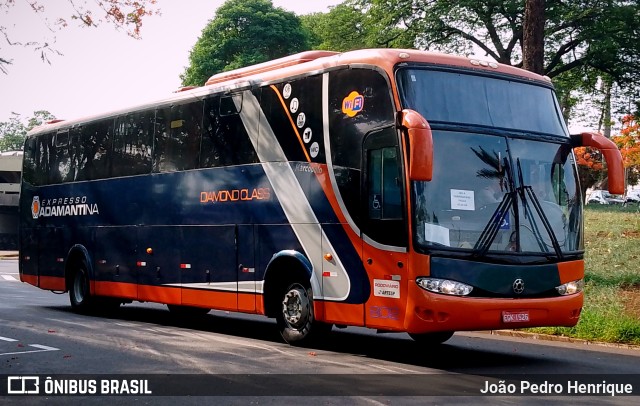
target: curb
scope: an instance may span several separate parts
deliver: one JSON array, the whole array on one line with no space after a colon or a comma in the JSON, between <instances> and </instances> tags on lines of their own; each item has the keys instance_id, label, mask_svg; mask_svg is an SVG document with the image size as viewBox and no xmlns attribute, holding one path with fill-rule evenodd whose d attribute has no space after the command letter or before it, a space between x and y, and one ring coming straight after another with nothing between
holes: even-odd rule
<instances>
[{"instance_id":1,"label":"curb","mask_svg":"<svg viewBox=\"0 0 640 406\"><path fill-rule=\"evenodd\" d=\"M564 336L560 336L554 335L512 330L491 330L489 331L481 331L478 333L482 333L494 335L529 339L533 340L550 341L597 346L612 348L636 350L640 350L640 345L601 342L575 338Z\"/></svg>"}]
</instances>

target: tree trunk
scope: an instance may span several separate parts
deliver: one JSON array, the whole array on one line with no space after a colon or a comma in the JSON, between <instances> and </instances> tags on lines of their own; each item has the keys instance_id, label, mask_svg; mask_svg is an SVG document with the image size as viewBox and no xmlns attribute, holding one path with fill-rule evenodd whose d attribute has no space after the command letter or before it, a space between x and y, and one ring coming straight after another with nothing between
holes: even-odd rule
<instances>
[{"instance_id":1,"label":"tree trunk","mask_svg":"<svg viewBox=\"0 0 640 406\"><path fill-rule=\"evenodd\" d=\"M608 77L603 80L604 101L603 104L603 115L602 113L603 121L603 135L608 138L611 138L611 129L612 125L611 120L611 92L613 83L611 78Z\"/></svg>"},{"instance_id":2,"label":"tree trunk","mask_svg":"<svg viewBox=\"0 0 640 406\"><path fill-rule=\"evenodd\" d=\"M545 0L526 0L523 27L523 65L524 69L540 74L544 74L544 45L545 9Z\"/></svg>"}]
</instances>

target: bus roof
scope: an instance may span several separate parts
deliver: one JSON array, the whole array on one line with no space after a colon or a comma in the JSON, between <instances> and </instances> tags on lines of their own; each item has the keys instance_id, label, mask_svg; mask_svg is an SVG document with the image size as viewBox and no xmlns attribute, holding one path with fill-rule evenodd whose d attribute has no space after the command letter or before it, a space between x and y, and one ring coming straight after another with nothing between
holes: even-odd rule
<instances>
[{"instance_id":1,"label":"bus roof","mask_svg":"<svg viewBox=\"0 0 640 406\"><path fill-rule=\"evenodd\" d=\"M411 49L384 49L366 49L339 53L331 51L307 51L263 63L215 74L201 87L184 87L162 99L99 114L71 120L54 120L33 129L29 132L29 136L100 119L119 115L132 111L166 105L186 100L199 98L212 94L247 87L256 84L262 84L284 80L293 77L345 66L369 65L378 67L392 75L396 66L401 63L420 63L497 73L550 84L550 78L507 65L472 58Z\"/></svg>"},{"instance_id":2,"label":"bus roof","mask_svg":"<svg viewBox=\"0 0 640 406\"><path fill-rule=\"evenodd\" d=\"M241 79L251 82L264 82L334 67L361 64L379 66L391 74L398 63L421 63L498 72L509 75L550 83L549 78L518 68L498 63L460 56L410 49L386 49L366 49L339 53L327 51L308 51L256 65L214 75L204 85L228 84Z\"/></svg>"}]
</instances>

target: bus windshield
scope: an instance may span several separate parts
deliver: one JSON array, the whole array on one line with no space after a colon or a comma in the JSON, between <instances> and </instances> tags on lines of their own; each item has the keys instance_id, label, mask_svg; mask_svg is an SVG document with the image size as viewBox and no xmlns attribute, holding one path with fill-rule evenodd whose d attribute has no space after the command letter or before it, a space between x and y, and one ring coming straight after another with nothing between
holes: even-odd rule
<instances>
[{"instance_id":1,"label":"bus windshield","mask_svg":"<svg viewBox=\"0 0 640 406\"><path fill-rule=\"evenodd\" d=\"M566 133L562 119L558 113L556 101L551 88L510 80L462 73L422 69L414 69L404 68L397 73L403 105L419 112L432 124L441 122L482 126L496 128L542 133L566 137Z\"/></svg>"},{"instance_id":2,"label":"bus windshield","mask_svg":"<svg viewBox=\"0 0 640 406\"><path fill-rule=\"evenodd\" d=\"M517 253L558 257L583 251L581 199L573 157L563 124L558 115L552 89L509 80L450 72L414 69L403 69L398 72L403 106L418 111L430 122L433 131L434 155L433 179L428 182L417 181L412 183L412 198L415 240L418 247L428 250L438 249L467 251L475 255ZM537 141L531 136L522 137L521 133L539 133L553 137Z\"/></svg>"},{"instance_id":3,"label":"bus windshield","mask_svg":"<svg viewBox=\"0 0 640 406\"><path fill-rule=\"evenodd\" d=\"M548 143L469 133L445 131L434 131L434 150L438 159L434 160L434 178L428 182L413 182L412 189L415 218L415 233L418 246L425 248L443 247L484 252L514 252L559 255L583 250L582 234L581 201L570 145Z\"/></svg>"}]
</instances>

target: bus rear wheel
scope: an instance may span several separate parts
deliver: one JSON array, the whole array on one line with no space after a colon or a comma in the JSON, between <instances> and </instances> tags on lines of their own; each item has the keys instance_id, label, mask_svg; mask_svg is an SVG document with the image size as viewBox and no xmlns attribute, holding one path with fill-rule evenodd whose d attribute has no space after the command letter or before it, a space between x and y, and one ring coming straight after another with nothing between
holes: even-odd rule
<instances>
[{"instance_id":1,"label":"bus rear wheel","mask_svg":"<svg viewBox=\"0 0 640 406\"><path fill-rule=\"evenodd\" d=\"M444 331L446 332L423 333L417 334L413 333L409 333L410 337L415 341L421 344L439 344L443 343L448 340L454 335L454 331Z\"/></svg>"},{"instance_id":2,"label":"bus rear wheel","mask_svg":"<svg viewBox=\"0 0 640 406\"><path fill-rule=\"evenodd\" d=\"M310 342L313 338L318 338L331 330L332 325L316 321L314 315L312 293L311 289L305 287L301 284L296 282L289 285L284 291L281 297L281 307L277 314L277 322L281 335L286 342L290 344L301 344Z\"/></svg>"},{"instance_id":3,"label":"bus rear wheel","mask_svg":"<svg viewBox=\"0 0 640 406\"><path fill-rule=\"evenodd\" d=\"M71 307L74 311L83 313L89 311L93 306L93 298L90 292L90 287L87 267L84 261L80 261L75 264L71 278L71 282L69 288L69 294Z\"/></svg>"}]
</instances>

